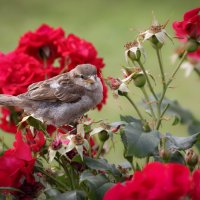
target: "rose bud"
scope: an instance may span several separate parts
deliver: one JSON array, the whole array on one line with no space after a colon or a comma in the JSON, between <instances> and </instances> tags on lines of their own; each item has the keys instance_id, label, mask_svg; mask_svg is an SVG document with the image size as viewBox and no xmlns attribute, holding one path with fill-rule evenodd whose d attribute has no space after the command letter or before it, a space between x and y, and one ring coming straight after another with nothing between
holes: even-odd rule
<instances>
[{"instance_id":1,"label":"rose bud","mask_svg":"<svg viewBox=\"0 0 200 200\"><path fill-rule=\"evenodd\" d=\"M188 149L186 152L185 157L185 161L189 166L194 167L195 167L199 160L198 155L192 150L194 149Z\"/></svg>"},{"instance_id":2,"label":"rose bud","mask_svg":"<svg viewBox=\"0 0 200 200\"><path fill-rule=\"evenodd\" d=\"M116 90L120 87L121 83L122 83L120 79L111 77L108 77L106 80L106 81L108 85L112 90Z\"/></svg>"},{"instance_id":3,"label":"rose bud","mask_svg":"<svg viewBox=\"0 0 200 200\"><path fill-rule=\"evenodd\" d=\"M162 48L163 45L165 40L166 36L171 39L167 33L165 29L166 26L168 22L168 20L165 24L161 25L157 22L158 21L154 19L152 24L149 29L144 32L140 33L139 37L140 36L141 36L145 39L143 40L148 40L153 44L151 45L155 48Z\"/></svg>"},{"instance_id":4,"label":"rose bud","mask_svg":"<svg viewBox=\"0 0 200 200\"><path fill-rule=\"evenodd\" d=\"M144 86L146 82L146 78L144 74L142 73L138 73L140 74L137 74L133 76L134 84L135 86L140 88L144 87Z\"/></svg>"},{"instance_id":5,"label":"rose bud","mask_svg":"<svg viewBox=\"0 0 200 200\"><path fill-rule=\"evenodd\" d=\"M139 41L135 41L127 43L124 47L126 48L125 54L125 58L128 64L128 58L131 59L132 63L133 62L140 60L142 54L143 56L144 54L144 50Z\"/></svg>"},{"instance_id":6,"label":"rose bud","mask_svg":"<svg viewBox=\"0 0 200 200\"><path fill-rule=\"evenodd\" d=\"M118 91L118 95L122 96L126 96L128 93L129 92L128 87L126 83L122 83L119 88Z\"/></svg>"},{"instance_id":7,"label":"rose bud","mask_svg":"<svg viewBox=\"0 0 200 200\"><path fill-rule=\"evenodd\" d=\"M54 150L59 150L62 146L62 141L60 139L56 139L52 141L54 142L51 143L51 148Z\"/></svg>"},{"instance_id":8,"label":"rose bud","mask_svg":"<svg viewBox=\"0 0 200 200\"><path fill-rule=\"evenodd\" d=\"M171 153L171 152L166 149L160 149L159 154L160 158L161 158L166 161L167 160L169 160Z\"/></svg>"},{"instance_id":9,"label":"rose bud","mask_svg":"<svg viewBox=\"0 0 200 200\"><path fill-rule=\"evenodd\" d=\"M104 142L108 140L109 139L109 135L107 131L106 130L102 130L102 131L98 133L98 137L101 142Z\"/></svg>"}]
</instances>

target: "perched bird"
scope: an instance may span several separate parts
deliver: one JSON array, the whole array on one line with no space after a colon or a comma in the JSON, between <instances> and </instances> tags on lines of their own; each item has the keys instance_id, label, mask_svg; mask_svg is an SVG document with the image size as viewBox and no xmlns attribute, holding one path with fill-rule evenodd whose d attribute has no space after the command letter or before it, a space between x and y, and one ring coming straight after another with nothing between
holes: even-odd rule
<instances>
[{"instance_id":1,"label":"perched bird","mask_svg":"<svg viewBox=\"0 0 200 200\"><path fill-rule=\"evenodd\" d=\"M31 84L28 88L28 92L15 96L0 94L0 105L12 106L16 106L24 110L25 113L34 117L48 124L54 125L58 127L67 124L71 123L80 117L86 112L100 103L103 97L103 89L102 84L100 79L97 75L96 67L90 64L84 64L76 66L73 70L68 72L43 81Z\"/></svg>"}]
</instances>

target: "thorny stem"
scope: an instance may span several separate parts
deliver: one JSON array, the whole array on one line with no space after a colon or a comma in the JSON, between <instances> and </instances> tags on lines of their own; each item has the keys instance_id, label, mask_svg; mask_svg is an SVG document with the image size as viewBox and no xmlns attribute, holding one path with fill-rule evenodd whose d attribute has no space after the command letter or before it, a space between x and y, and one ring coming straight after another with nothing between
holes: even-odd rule
<instances>
[{"instance_id":1,"label":"thorny stem","mask_svg":"<svg viewBox=\"0 0 200 200\"><path fill-rule=\"evenodd\" d=\"M164 69L162 61L161 50L160 48L156 48L156 52L158 60L161 73L162 83L163 86L163 90L165 90L166 84L165 78Z\"/></svg>"},{"instance_id":2,"label":"thorny stem","mask_svg":"<svg viewBox=\"0 0 200 200\"><path fill-rule=\"evenodd\" d=\"M142 122L143 121L145 124L145 121L142 115L136 105L133 101L128 95L128 94L124 96L127 98L128 102L129 101L136 111L138 115Z\"/></svg>"},{"instance_id":3,"label":"thorny stem","mask_svg":"<svg viewBox=\"0 0 200 200\"><path fill-rule=\"evenodd\" d=\"M158 130L161 124L162 118L169 107L170 106L168 103L160 115L159 120L157 122L156 126L156 130Z\"/></svg>"},{"instance_id":4,"label":"thorny stem","mask_svg":"<svg viewBox=\"0 0 200 200\"><path fill-rule=\"evenodd\" d=\"M155 93L150 81L148 76L142 63L139 59L138 61L137 61L141 68L145 76L150 90L156 100L158 101L158 98Z\"/></svg>"},{"instance_id":5,"label":"thorny stem","mask_svg":"<svg viewBox=\"0 0 200 200\"><path fill-rule=\"evenodd\" d=\"M147 104L150 110L151 114L155 120L156 118L156 117L152 106L148 95L145 89L145 87L142 87L141 89L143 93L146 100L146 104Z\"/></svg>"},{"instance_id":6,"label":"thorny stem","mask_svg":"<svg viewBox=\"0 0 200 200\"><path fill-rule=\"evenodd\" d=\"M174 78L176 74L180 68L180 67L184 60L187 54L187 51L185 51L182 57L177 65L177 66L172 74L170 78L166 84L166 86L162 93L160 98L158 102L158 115L156 129L157 130L159 129L162 119L162 118L168 107L164 109L162 113L161 112L161 105L167 90L169 87L169 86L174 79Z\"/></svg>"}]
</instances>

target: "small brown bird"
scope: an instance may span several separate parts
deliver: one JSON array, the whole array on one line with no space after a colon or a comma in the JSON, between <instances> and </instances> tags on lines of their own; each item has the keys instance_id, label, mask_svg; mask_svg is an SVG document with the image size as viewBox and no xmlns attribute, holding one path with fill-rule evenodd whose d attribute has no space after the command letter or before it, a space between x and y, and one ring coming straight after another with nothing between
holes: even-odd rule
<instances>
[{"instance_id":1,"label":"small brown bird","mask_svg":"<svg viewBox=\"0 0 200 200\"><path fill-rule=\"evenodd\" d=\"M56 126L60 126L71 123L80 117L86 112L93 108L99 103L100 103L103 97L103 89L101 81L97 76L97 72L96 67L90 64L83 64L77 66L71 71L40 82L34 83L29 86L27 92L16 96L0 94L0 105L12 106L16 106L23 109L26 114L31 115L36 118L48 124L51 124Z\"/></svg>"}]
</instances>

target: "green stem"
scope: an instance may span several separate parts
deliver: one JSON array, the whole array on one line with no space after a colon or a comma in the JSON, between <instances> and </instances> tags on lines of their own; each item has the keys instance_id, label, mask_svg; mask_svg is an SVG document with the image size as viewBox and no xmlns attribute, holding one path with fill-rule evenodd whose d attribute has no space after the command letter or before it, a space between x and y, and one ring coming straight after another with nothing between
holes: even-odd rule
<instances>
[{"instance_id":1,"label":"green stem","mask_svg":"<svg viewBox=\"0 0 200 200\"><path fill-rule=\"evenodd\" d=\"M157 123L156 128L157 126L156 130L158 130L160 126L160 124L162 120L162 118L164 114L163 112L161 114L161 105L167 90L169 87L169 86L173 80L176 74L180 68L180 67L184 60L187 54L187 51L185 51L182 57L177 65L177 66L171 76L171 77L166 84L166 86L162 93L160 98L158 102L158 114ZM168 107L167 106L166 110L164 110L166 113L166 111Z\"/></svg>"},{"instance_id":2,"label":"green stem","mask_svg":"<svg viewBox=\"0 0 200 200\"><path fill-rule=\"evenodd\" d=\"M158 130L161 124L162 118L169 107L170 106L168 103L160 115L159 120L157 122L156 126L156 130Z\"/></svg>"},{"instance_id":3,"label":"green stem","mask_svg":"<svg viewBox=\"0 0 200 200\"><path fill-rule=\"evenodd\" d=\"M146 100L146 102L150 110L151 114L152 115L155 120L156 118L156 117L152 106L148 95L145 89L145 87L142 87L141 89Z\"/></svg>"},{"instance_id":4,"label":"green stem","mask_svg":"<svg viewBox=\"0 0 200 200\"><path fill-rule=\"evenodd\" d=\"M64 158L64 157L61 156L60 159L61 157L61 163L59 159L56 159L58 163L62 166L70 182L71 188L72 190L75 189L75 184L74 186L73 178L72 178L67 166L66 162Z\"/></svg>"},{"instance_id":5,"label":"green stem","mask_svg":"<svg viewBox=\"0 0 200 200\"><path fill-rule=\"evenodd\" d=\"M99 148L97 154L96 155L96 159L98 159L103 149L104 143L106 142L100 142Z\"/></svg>"},{"instance_id":6,"label":"green stem","mask_svg":"<svg viewBox=\"0 0 200 200\"><path fill-rule=\"evenodd\" d=\"M158 99L158 98L155 93L150 81L148 76L142 63L139 59L138 61L137 61L141 68L146 78L147 82L147 83L152 94L157 101Z\"/></svg>"},{"instance_id":7,"label":"green stem","mask_svg":"<svg viewBox=\"0 0 200 200\"><path fill-rule=\"evenodd\" d=\"M63 193L64 192L66 191L66 187L65 184L64 184L60 181L55 178L55 177L51 175L47 172L42 169L43 168L37 167L37 170L48 177L48 178L52 179L55 183L61 187L60 189Z\"/></svg>"},{"instance_id":8,"label":"green stem","mask_svg":"<svg viewBox=\"0 0 200 200\"><path fill-rule=\"evenodd\" d=\"M89 145L88 154L89 152L89 157L92 157L92 154L91 145ZM87 137L88 144L90 144L90 138L89 133Z\"/></svg>"},{"instance_id":9,"label":"green stem","mask_svg":"<svg viewBox=\"0 0 200 200\"><path fill-rule=\"evenodd\" d=\"M138 115L141 120L141 121L145 122L145 121L142 115L136 105L133 101L128 95L129 94L125 95L125 96L134 108L136 111Z\"/></svg>"},{"instance_id":10,"label":"green stem","mask_svg":"<svg viewBox=\"0 0 200 200\"><path fill-rule=\"evenodd\" d=\"M164 90L166 86L166 84L165 77L163 65L162 61L161 50L160 48L156 48L156 52L158 60L160 70L161 74L163 89Z\"/></svg>"}]
</instances>

